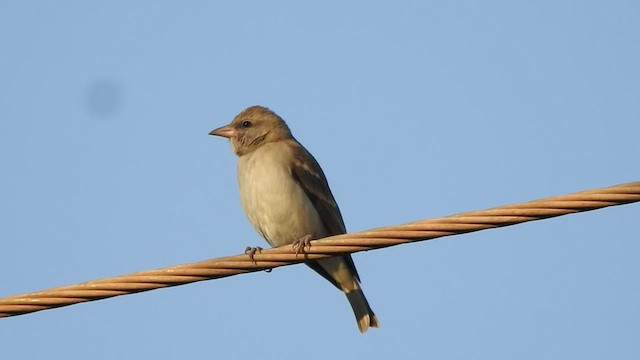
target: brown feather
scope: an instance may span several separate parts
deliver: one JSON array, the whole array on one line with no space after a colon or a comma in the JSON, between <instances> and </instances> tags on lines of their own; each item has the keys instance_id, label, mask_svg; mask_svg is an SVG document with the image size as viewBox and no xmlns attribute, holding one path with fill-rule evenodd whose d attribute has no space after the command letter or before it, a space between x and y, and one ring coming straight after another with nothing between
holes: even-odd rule
<instances>
[{"instance_id":1,"label":"brown feather","mask_svg":"<svg viewBox=\"0 0 640 360\"><path fill-rule=\"evenodd\" d=\"M324 236L331 236L346 233L346 228L339 208L335 200L329 187L328 182L321 168L314 157L300 144L294 140L289 140L295 142L295 146L292 147L294 152L294 161L291 167L292 175L302 188L313 204L321 219L327 232ZM340 287L336 282L321 266L316 263L308 265L340 289ZM347 263L350 271L352 272L358 281L361 281L354 263L350 255L344 255L343 257Z\"/></svg>"}]
</instances>

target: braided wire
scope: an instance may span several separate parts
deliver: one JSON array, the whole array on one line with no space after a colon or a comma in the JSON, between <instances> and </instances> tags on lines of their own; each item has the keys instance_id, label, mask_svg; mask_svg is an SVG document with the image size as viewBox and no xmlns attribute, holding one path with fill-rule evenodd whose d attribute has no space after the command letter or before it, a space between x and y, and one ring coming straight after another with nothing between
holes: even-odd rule
<instances>
[{"instance_id":1,"label":"braided wire","mask_svg":"<svg viewBox=\"0 0 640 360\"><path fill-rule=\"evenodd\" d=\"M13 316L90 301L162 288L263 270L341 254L377 249L385 247L511 225L531 221L640 201L640 181L605 188L590 190L562 196L551 197L518 204L502 206L490 209L462 213L440 218L422 220L399 225L382 227L360 232L334 236L312 241L310 246L298 255L291 245L262 250L251 257L246 254L217 258L191 263L144 271L72 285L57 287L37 292L10 296L0 299L0 317Z\"/></svg>"}]
</instances>

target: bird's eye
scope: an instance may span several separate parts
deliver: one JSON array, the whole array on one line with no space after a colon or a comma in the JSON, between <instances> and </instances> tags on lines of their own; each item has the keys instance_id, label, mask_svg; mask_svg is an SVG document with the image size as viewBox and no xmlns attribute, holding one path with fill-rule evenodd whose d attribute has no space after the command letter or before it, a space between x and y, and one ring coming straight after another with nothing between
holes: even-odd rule
<instances>
[{"instance_id":1,"label":"bird's eye","mask_svg":"<svg viewBox=\"0 0 640 360\"><path fill-rule=\"evenodd\" d=\"M248 128L252 126L252 122L250 121L244 121L243 120L242 125L244 128Z\"/></svg>"}]
</instances>

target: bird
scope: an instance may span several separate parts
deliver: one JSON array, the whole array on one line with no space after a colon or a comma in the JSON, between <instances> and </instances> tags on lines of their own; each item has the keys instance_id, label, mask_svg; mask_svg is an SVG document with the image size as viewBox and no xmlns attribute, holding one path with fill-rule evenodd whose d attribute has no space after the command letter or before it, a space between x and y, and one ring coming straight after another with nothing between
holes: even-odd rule
<instances>
[{"instance_id":1,"label":"bird","mask_svg":"<svg viewBox=\"0 0 640 360\"><path fill-rule=\"evenodd\" d=\"M324 173L316 160L293 136L286 122L278 115L267 107L256 105L244 109L227 125L212 130L209 134L229 139L232 150L238 156L237 175L242 207L249 221L261 237L274 248L290 244L304 247L309 244L309 240L346 233L346 229L341 213L332 193ZM347 254L318 260L311 260L304 262L340 290L345 293L354 313L359 330L362 334L371 327L379 327L378 318L372 310L361 288L359 276L351 256Z\"/></svg>"}]
</instances>

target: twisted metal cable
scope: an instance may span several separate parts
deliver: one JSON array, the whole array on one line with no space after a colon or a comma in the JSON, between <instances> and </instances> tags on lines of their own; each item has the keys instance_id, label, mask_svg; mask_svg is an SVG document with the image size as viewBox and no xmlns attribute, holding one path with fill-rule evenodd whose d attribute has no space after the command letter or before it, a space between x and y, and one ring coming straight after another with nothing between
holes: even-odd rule
<instances>
[{"instance_id":1,"label":"twisted metal cable","mask_svg":"<svg viewBox=\"0 0 640 360\"><path fill-rule=\"evenodd\" d=\"M383 227L361 232L334 236L314 241L300 255L290 246L266 249L253 255L253 260L247 254L218 258L192 263L133 273L116 277L95 280L73 285L63 286L37 292L11 296L0 299L0 317L6 317L122 295L230 276L299 263L309 259L319 259L338 254L351 253L482 230L612 206L640 201L640 181L605 188L590 190L568 195L545 198L524 203L462 213L441 218L422 220L400 225Z\"/></svg>"}]
</instances>

